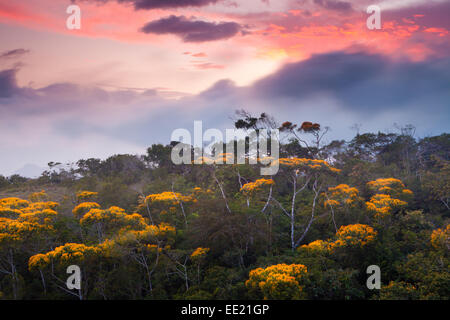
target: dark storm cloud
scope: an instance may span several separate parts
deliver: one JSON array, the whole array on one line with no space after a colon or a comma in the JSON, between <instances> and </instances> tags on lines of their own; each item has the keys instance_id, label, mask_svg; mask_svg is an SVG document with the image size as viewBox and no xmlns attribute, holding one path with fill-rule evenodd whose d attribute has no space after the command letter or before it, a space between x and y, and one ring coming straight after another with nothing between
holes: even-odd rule
<instances>
[{"instance_id":1,"label":"dark storm cloud","mask_svg":"<svg viewBox=\"0 0 450 320\"><path fill-rule=\"evenodd\" d=\"M229 80L219 81L200 94L178 99L165 99L156 92L144 93L124 89L107 91L94 87L84 87L68 83L53 84L40 89L18 87L15 76L18 69L7 69L0 72L0 137L0 146L8 158L2 158L0 172L12 172L23 159L33 159L43 164L56 160L77 160L84 157L102 157L114 153L133 152L138 147L144 149L153 143L168 143L175 128L186 128L192 132L194 120L202 120L205 128L217 128L222 131L233 126L233 122L230 118L236 109L244 108L255 114L266 112L281 121L288 120L292 122L313 121L332 127L334 137L350 137L350 124L362 123L365 130L374 131L387 129L395 123L416 125L419 135L438 134L449 131L450 115L448 111L450 74L450 59L431 59L420 62L394 61L383 55L344 51L314 56L301 62L286 65L276 72L246 87L240 87ZM34 141L32 147L27 141Z\"/></svg>"},{"instance_id":2,"label":"dark storm cloud","mask_svg":"<svg viewBox=\"0 0 450 320\"><path fill-rule=\"evenodd\" d=\"M164 34L173 34L181 37L184 42L202 42L219 40L223 39L227 39L236 35L241 30L241 26L237 23L233 22L221 22L217 23L194 20L189 19L183 16L179 16L171 15L171 16L147 23L141 30L143 33Z\"/></svg>"},{"instance_id":3,"label":"dark storm cloud","mask_svg":"<svg viewBox=\"0 0 450 320\"><path fill-rule=\"evenodd\" d=\"M190 6L195 7L199 7L208 5L214 3L218 2L218 0L119 0L119 2L133 2L135 9L148 9L167 8L190 7Z\"/></svg>"},{"instance_id":4,"label":"dark storm cloud","mask_svg":"<svg viewBox=\"0 0 450 320\"><path fill-rule=\"evenodd\" d=\"M17 49L6 51L2 53L0 53L0 60L3 59L10 59L19 58L26 54L30 52L31 51L24 49L20 48L18 49Z\"/></svg>"},{"instance_id":5,"label":"dark storm cloud","mask_svg":"<svg viewBox=\"0 0 450 320\"><path fill-rule=\"evenodd\" d=\"M330 0L314 0L314 3L326 9L330 10L343 11L347 11L352 9L352 7L351 3L342 1Z\"/></svg>"},{"instance_id":6,"label":"dark storm cloud","mask_svg":"<svg viewBox=\"0 0 450 320\"><path fill-rule=\"evenodd\" d=\"M430 106L437 107L442 111L450 100L450 90L448 86L450 82L450 59L441 59L419 62L413 62L409 61L397 62L392 61L383 56L361 52L357 53L336 52L326 54L316 55L305 61L286 65L277 72L257 82L249 89L253 95L266 98L287 98L302 100L312 96L326 95L332 97L341 103L343 107L357 112L368 113L378 110L394 109L403 107L424 100Z\"/></svg>"},{"instance_id":7,"label":"dark storm cloud","mask_svg":"<svg viewBox=\"0 0 450 320\"><path fill-rule=\"evenodd\" d=\"M384 10L381 17L386 21L392 20L403 21L406 19L414 21L421 26L425 28L443 28L449 30L450 26L449 11L450 13L450 1L442 2L431 2L394 10Z\"/></svg>"},{"instance_id":8,"label":"dark storm cloud","mask_svg":"<svg viewBox=\"0 0 450 320\"><path fill-rule=\"evenodd\" d=\"M136 10L166 9L170 8L193 7L200 7L205 6L219 2L220 0L115 0L116 2L121 3L129 3L133 5ZM85 1L103 3L113 1L111 0L77 0L80 1ZM72 0L74 2L78 2L76 0Z\"/></svg>"},{"instance_id":9,"label":"dark storm cloud","mask_svg":"<svg viewBox=\"0 0 450 320\"><path fill-rule=\"evenodd\" d=\"M230 80L221 80L217 82L212 86L199 94L199 97L206 99L216 99L222 97L228 97L233 95L239 90L236 86L234 82Z\"/></svg>"},{"instance_id":10,"label":"dark storm cloud","mask_svg":"<svg viewBox=\"0 0 450 320\"><path fill-rule=\"evenodd\" d=\"M16 77L15 77L17 70L13 69L10 69L6 70L0 71L0 98L8 98L13 96L21 91L16 82Z\"/></svg>"}]
</instances>

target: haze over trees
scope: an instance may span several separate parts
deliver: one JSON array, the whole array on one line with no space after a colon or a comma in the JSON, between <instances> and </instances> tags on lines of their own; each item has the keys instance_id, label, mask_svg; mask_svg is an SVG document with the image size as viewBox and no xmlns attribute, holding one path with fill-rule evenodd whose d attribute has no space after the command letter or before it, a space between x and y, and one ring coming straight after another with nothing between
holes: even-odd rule
<instances>
[{"instance_id":1,"label":"haze over trees","mask_svg":"<svg viewBox=\"0 0 450 320\"><path fill-rule=\"evenodd\" d=\"M450 191L450 134L416 139L413 126L400 127L397 133L359 133L350 141L331 140L329 129L312 122L278 124L268 115L255 116L241 110L234 121L237 129L280 129L284 139L280 147L279 172L273 176L260 176L260 164L216 165L206 160L201 164L174 165L169 157L176 142L167 145L153 144L144 155L116 155L106 159L81 159L69 168L59 169L54 161L38 179L29 179L18 176L0 177L0 298L9 299L450 299L449 251L450 247L449 205ZM83 280L81 290L68 290L65 285L67 267L74 264L80 266ZM382 286L380 290L369 290L366 285L368 265L380 266Z\"/></svg>"}]
</instances>

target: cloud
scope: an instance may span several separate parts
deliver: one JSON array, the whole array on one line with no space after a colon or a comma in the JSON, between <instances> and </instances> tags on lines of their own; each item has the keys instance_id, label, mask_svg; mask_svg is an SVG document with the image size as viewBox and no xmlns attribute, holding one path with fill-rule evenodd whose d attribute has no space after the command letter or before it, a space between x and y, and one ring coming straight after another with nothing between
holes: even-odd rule
<instances>
[{"instance_id":1,"label":"cloud","mask_svg":"<svg viewBox=\"0 0 450 320\"><path fill-rule=\"evenodd\" d=\"M31 51L22 48L18 48L20 49L17 49L6 51L2 53L0 53L0 60L3 59L14 59L19 58L26 54L30 52Z\"/></svg>"},{"instance_id":2,"label":"cloud","mask_svg":"<svg viewBox=\"0 0 450 320\"><path fill-rule=\"evenodd\" d=\"M450 92L447 87L450 82L450 60L446 58L419 62L405 61L392 61L386 56L361 52L351 53L343 51L338 52L316 55L307 60L296 63L288 64L275 73L255 83L250 89L253 94L260 97L275 98L287 98L299 100L304 100L314 96L325 95L331 97L340 103L344 109L368 115L373 112L407 108L420 102L432 107L436 111L444 111L450 99Z\"/></svg>"},{"instance_id":3,"label":"cloud","mask_svg":"<svg viewBox=\"0 0 450 320\"><path fill-rule=\"evenodd\" d=\"M362 123L364 131L387 130L394 123L416 125L418 134L423 135L448 132L450 120L448 110L450 74L450 59L446 58L421 61L395 61L384 55L359 52L340 51L313 56L305 61L288 64L272 74L248 86L240 87L230 80L221 80L197 95L175 99L165 99L157 89L149 94L123 89L107 91L94 87L82 87L67 83L55 84L37 90L17 87L15 79L16 70L0 70L0 94L10 98L0 100L0 147L3 156L0 165L0 174L12 172L26 163L42 165L50 161L64 162L89 157L104 157L115 153L142 152L153 143L169 143L171 132L177 128L186 128L192 132L194 120L202 120L204 129L215 128L223 131L234 126L230 118L236 109L244 108L255 114L267 112L281 121L288 120L292 122L313 121L332 127L331 139L349 138L354 133L348 128L354 123Z\"/></svg>"},{"instance_id":4,"label":"cloud","mask_svg":"<svg viewBox=\"0 0 450 320\"><path fill-rule=\"evenodd\" d=\"M215 3L220 0L119 0L119 2L133 2L135 9L152 9L169 8L192 7L200 7Z\"/></svg>"},{"instance_id":5,"label":"cloud","mask_svg":"<svg viewBox=\"0 0 450 320\"><path fill-rule=\"evenodd\" d=\"M129 3L133 4L134 8L137 10L166 9L172 8L193 7L201 7L216 3L222 0L115 0L119 3ZM108 0L82 0L85 1L93 1L103 3L110 1Z\"/></svg>"},{"instance_id":6,"label":"cloud","mask_svg":"<svg viewBox=\"0 0 450 320\"><path fill-rule=\"evenodd\" d=\"M150 22L140 29L143 33L164 34L173 34L178 36L185 42L203 42L221 40L230 38L236 35L242 28L238 23L232 22L209 22L189 19L184 16L179 16L171 15L171 16Z\"/></svg>"},{"instance_id":7,"label":"cloud","mask_svg":"<svg viewBox=\"0 0 450 320\"><path fill-rule=\"evenodd\" d=\"M208 62L192 62L192 65L197 69L203 70L214 69L224 69L226 65L222 65Z\"/></svg>"},{"instance_id":8,"label":"cloud","mask_svg":"<svg viewBox=\"0 0 450 320\"><path fill-rule=\"evenodd\" d=\"M201 53L192 54L193 57L198 57L196 58L203 57L207 57L207 54L203 52L199 52Z\"/></svg>"},{"instance_id":9,"label":"cloud","mask_svg":"<svg viewBox=\"0 0 450 320\"><path fill-rule=\"evenodd\" d=\"M347 11L352 9L352 7L351 3L342 1L332 0L314 0L314 3L326 9L340 11Z\"/></svg>"},{"instance_id":10,"label":"cloud","mask_svg":"<svg viewBox=\"0 0 450 320\"><path fill-rule=\"evenodd\" d=\"M9 69L1 71L0 72L0 98L7 98L12 96L15 94L20 92L20 90L17 85L15 76L17 71L16 69Z\"/></svg>"}]
</instances>

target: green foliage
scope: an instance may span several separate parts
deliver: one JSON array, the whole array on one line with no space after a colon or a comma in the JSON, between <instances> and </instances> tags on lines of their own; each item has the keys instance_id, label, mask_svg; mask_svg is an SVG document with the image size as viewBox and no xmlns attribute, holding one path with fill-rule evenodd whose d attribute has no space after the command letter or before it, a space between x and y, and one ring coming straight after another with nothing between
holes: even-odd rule
<instances>
[{"instance_id":1,"label":"green foliage","mask_svg":"<svg viewBox=\"0 0 450 320\"><path fill-rule=\"evenodd\" d=\"M170 156L173 145L153 144L144 155L115 155L105 160L85 159L64 168L58 163L49 163L49 168L39 179L29 179L18 176L0 177L0 278L0 299L73 299L80 298L63 291L55 277L64 279L66 275L62 267L46 268L45 255L67 244L96 253L83 261L83 277L87 282L82 299L306 299L450 299L450 265L448 244L450 165L450 134L416 140L411 127L405 127L398 133L359 133L350 142L336 141L324 146L319 139L327 129L309 121L300 125L284 122L282 133L288 135L287 143L280 146L280 156L286 159L297 158L298 167L281 166L279 174L272 177L260 177L258 165L173 165ZM42 218L38 203L33 206L13 198L29 199L33 201L57 201L59 205L47 231L37 233L38 228L27 219ZM255 130L278 127L270 116L263 114L255 117L242 110L235 121L236 127ZM73 214L72 210L82 202L76 195L83 190L94 191L97 212ZM381 219L368 209L368 203L376 194L405 202L395 208L380 205ZM381 267L382 290L368 290L366 269L370 264ZM315 161L325 167L321 159L334 159L331 167L339 169L325 174L304 165ZM35 230L33 234L22 233L21 242L12 237L9 230L17 225ZM298 190L303 182L307 184L293 201L294 181ZM148 195L163 195L159 202L146 202ZM398 182L377 187L368 182ZM305 266L306 272L297 272L294 266ZM298 244L291 244L292 228ZM30 271L29 260L34 256L35 265ZM304 137L312 137L312 142L305 146ZM41 190L47 190L45 199L40 199ZM31 212L16 212L28 206ZM14 246L1 239L15 240ZM370 227L370 234L360 233Z\"/></svg>"}]
</instances>

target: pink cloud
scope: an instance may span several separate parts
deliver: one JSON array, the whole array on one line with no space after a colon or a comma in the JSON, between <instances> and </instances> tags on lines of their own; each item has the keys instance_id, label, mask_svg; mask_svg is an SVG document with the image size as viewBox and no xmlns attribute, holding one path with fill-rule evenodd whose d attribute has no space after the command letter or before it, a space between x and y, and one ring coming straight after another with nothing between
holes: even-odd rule
<instances>
[{"instance_id":1,"label":"pink cloud","mask_svg":"<svg viewBox=\"0 0 450 320\"><path fill-rule=\"evenodd\" d=\"M203 70L214 69L224 69L225 67L225 65L216 64L208 62L192 62L193 66L197 69Z\"/></svg>"},{"instance_id":2,"label":"pink cloud","mask_svg":"<svg viewBox=\"0 0 450 320\"><path fill-rule=\"evenodd\" d=\"M197 57L198 58L203 57L207 57L207 54L203 52L199 52L201 53L192 54L193 57Z\"/></svg>"}]
</instances>

